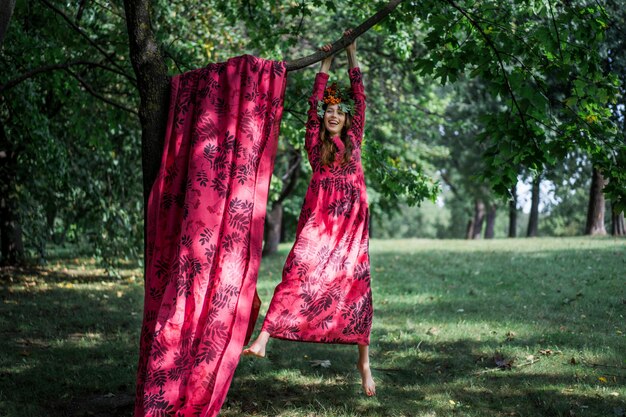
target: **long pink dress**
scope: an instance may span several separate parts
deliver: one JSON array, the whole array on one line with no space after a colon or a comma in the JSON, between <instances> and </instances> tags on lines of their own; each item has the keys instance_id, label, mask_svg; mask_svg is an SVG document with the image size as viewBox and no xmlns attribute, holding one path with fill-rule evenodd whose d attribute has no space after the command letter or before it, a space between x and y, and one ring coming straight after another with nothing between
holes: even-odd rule
<instances>
[{"instance_id":1,"label":"long pink dress","mask_svg":"<svg viewBox=\"0 0 626 417\"><path fill-rule=\"evenodd\" d=\"M339 137L332 138L339 150L332 166L321 165L320 120L317 114L317 102L322 99L328 78L328 74L318 73L315 80L306 127L306 148L313 173L305 198L297 228L296 240L284 266L282 280L275 290L263 327L274 338L313 342L355 344L368 345L373 313L370 280L370 267L368 249L368 205L361 159L361 145L364 123L365 97L360 68L351 68L349 72L354 104L352 125L348 135L353 145L351 160L347 165L342 163L344 146Z\"/></svg>"}]
</instances>

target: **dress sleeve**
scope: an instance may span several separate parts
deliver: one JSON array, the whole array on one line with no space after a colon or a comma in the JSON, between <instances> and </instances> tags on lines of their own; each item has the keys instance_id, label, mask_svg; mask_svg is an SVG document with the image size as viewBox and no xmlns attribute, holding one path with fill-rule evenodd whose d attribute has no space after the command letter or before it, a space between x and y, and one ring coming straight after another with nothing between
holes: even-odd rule
<instances>
[{"instance_id":1,"label":"dress sleeve","mask_svg":"<svg viewBox=\"0 0 626 417\"><path fill-rule=\"evenodd\" d=\"M317 112L318 102L323 99L324 90L326 86L329 76L327 73L318 73L316 76L313 88L313 92L309 100L309 104L308 117L306 126L305 145L308 154L311 155L312 151L319 139L320 120Z\"/></svg>"},{"instance_id":2,"label":"dress sleeve","mask_svg":"<svg viewBox=\"0 0 626 417\"><path fill-rule=\"evenodd\" d=\"M348 70L351 86L351 90L354 102L352 125L350 131L350 136L353 142L354 148L360 148L363 136L363 132L365 121L365 109L366 105L365 102L366 98L362 81L362 75L359 67L353 67Z\"/></svg>"}]
</instances>

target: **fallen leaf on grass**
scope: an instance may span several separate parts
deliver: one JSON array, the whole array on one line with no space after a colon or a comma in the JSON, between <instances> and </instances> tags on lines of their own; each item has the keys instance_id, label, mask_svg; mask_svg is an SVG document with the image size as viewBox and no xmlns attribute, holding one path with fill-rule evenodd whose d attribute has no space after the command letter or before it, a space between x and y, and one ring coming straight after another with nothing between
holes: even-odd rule
<instances>
[{"instance_id":1,"label":"fallen leaf on grass","mask_svg":"<svg viewBox=\"0 0 626 417\"><path fill-rule=\"evenodd\" d=\"M516 335L516 333L512 331L508 331L506 334L506 339L507 341L511 341L515 339Z\"/></svg>"},{"instance_id":2,"label":"fallen leaf on grass","mask_svg":"<svg viewBox=\"0 0 626 417\"><path fill-rule=\"evenodd\" d=\"M602 377L598 377L598 380L603 383L607 383L608 382L606 377L600 376Z\"/></svg>"},{"instance_id":3,"label":"fallen leaf on grass","mask_svg":"<svg viewBox=\"0 0 626 417\"><path fill-rule=\"evenodd\" d=\"M328 368L332 365L331 364L330 360L313 360L308 362L313 366L311 367L319 367Z\"/></svg>"},{"instance_id":4,"label":"fallen leaf on grass","mask_svg":"<svg viewBox=\"0 0 626 417\"><path fill-rule=\"evenodd\" d=\"M438 335L440 331L437 327L432 327L428 329L426 333L428 335Z\"/></svg>"},{"instance_id":5,"label":"fallen leaf on grass","mask_svg":"<svg viewBox=\"0 0 626 417\"><path fill-rule=\"evenodd\" d=\"M553 355L562 354L562 352L560 351L553 351L550 349L540 349L539 352L542 355L549 356Z\"/></svg>"},{"instance_id":6,"label":"fallen leaf on grass","mask_svg":"<svg viewBox=\"0 0 626 417\"><path fill-rule=\"evenodd\" d=\"M515 359L506 358L499 353L496 353L493 358L497 367L504 370L507 369L511 369L512 366L515 360Z\"/></svg>"}]
</instances>

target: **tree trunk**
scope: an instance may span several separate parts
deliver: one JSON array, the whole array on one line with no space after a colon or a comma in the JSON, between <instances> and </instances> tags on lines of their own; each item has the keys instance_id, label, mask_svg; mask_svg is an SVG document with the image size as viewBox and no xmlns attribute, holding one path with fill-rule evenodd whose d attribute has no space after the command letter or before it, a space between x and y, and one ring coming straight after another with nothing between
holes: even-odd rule
<instances>
[{"instance_id":1,"label":"tree trunk","mask_svg":"<svg viewBox=\"0 0 626 417\"><path fill-rule=\"evenodd\" d=\"M483 201L479 199L475 199L475 206L473 224L471 238L474 239L480 239L485 218L485 205Z\"/></svg>"},{"instance_id":2,"label":"tree trunk","mask_svg":"<svg viewBox=\"0 0 626 417\"><path fill-rule=\"evenodd\" d=\"M541 176L539 175L533 179L532 186L531 208L528 226L527 231L527 237L536 237L538 233L538 210L540 198L540 190Z\"/></svg>"},{"instance_id":3,"label":"tree trunk","mask_svg":"<svg viewBox=\"0 0 626 417\"><path fill-rule=\"evenodd\" d=\"M605 185L604 177L600 171L594 167L592 173L592 179L589 196L589 200L585 230L585 235L606 235L607 233L604 225L605 209L605 199L602 191Z\"/></svg>"},{"instance_id":4,"label":"tree trunk","mask_svg":"<svg viewBox=\"0 0 626 417\"><path fill-rule=\"evenodd\" d=\"M516 238L517 222L517 188L514 184L510 191L511 195L511 198L509 202L509 223L508 238Z\"/></svg>"},{"instance_id":5,"label":"tree trunk","mask_svg":"<svg viewBox=\"0 0 626 417\"><path fill-rule=\"evenodd\" d=\"M21 225L17 208L18 206L14 184L17 170L17 153L8 140L4 129L4 125L0 121L0 257L3 265L18 265L24 262L24 250Z\"/></svg>"},{"instance_id":6,"label":"tree trunk","mask_svg":"<svg viewBox=\"0 0 626 417\"><path fill-rule=\"evenodd\" d=\"M466 234L465 238L468 240L472 239L473 235L474 225L474 220L473 218L469 220L468 221L466 228Z\"/></svg>"},{"instance_id":7,"label":"tree trunk","mask_svg":"<svg viewBox=\"0 0 626 417\"><path fill-rule=\"evenodd\" d=\"M624 211L618 212L617 211L613 202L612 207L612 230L611 232L613 236L626 236L626 228L624 215Z\"/></svg>"},{"instance_id":8,"label":"tree trunk","mask_svg":"<svg viewBox=\"0 0 626 417\"><path fill-rule=\"evenodd\" d=\"M484 239L494 239L494 233L496 214L497 206L495 203L491 203L488 208L486 219L486 226L484 234Z\"/></svg>"},{"instance_id":9,"label":"tree trunk","mask_svg":"<svg viewBox=\"0 0 626 417\"><path fill-rule=\"evenodd\" d=\"M280 242L282 225L283 211L283 207L281 202L278 202L273 205L271 210L267 213L266 217L264 233L264 244L262 256L275 253L278 251L278 247Z\"/></svg>"},{"instance_id":10,"label":"tree trunk","mask_svg":"<svg viewBox=\"0 0 626 417\"><path fill-rule=\"evenodd\" d=\"M302 159L300 151L293 149L292 155L290 159L286 172L281 179L283 183L283 188L277 200L272 205L272 210L268 213L266 217L264 237L264 246L262 256L272 254L278 251L278 246L283 238L283 208L282 204L287 197L294 191L300 172L300 167Z\"/></svg>"},{"instance_id":11,"label":"tree trunk","mask_svg":"<svg viewBox=\"0 0 626 417\"><path fill-rule=\"evenodd\" d=\"M8 29L9 24L14 10L15 4L15 0L2 0L0 3L0 47L2 46L5 35Z\"/></svg>"}]
</instances>

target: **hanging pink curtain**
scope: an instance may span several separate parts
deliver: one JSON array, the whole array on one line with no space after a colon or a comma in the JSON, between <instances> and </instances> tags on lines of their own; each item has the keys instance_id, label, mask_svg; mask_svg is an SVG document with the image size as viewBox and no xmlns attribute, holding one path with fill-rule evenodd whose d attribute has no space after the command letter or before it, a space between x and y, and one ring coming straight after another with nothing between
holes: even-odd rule
<instances>
[{"instance_id":1,"label":"hanging pink curtain","mask_svg":"<svg viewBox=\"0 0 626 417\"><path fill-rule=\"evenodd\" d=\"M218 414L226 395L244 343L254 325L260 304L255 291L260 258L268 189L274 161L280 120L282 115L286 73L283 63L264 60L246 55L172 78L169 116L160 171L149 198L147 217L147 248L144 314L140 345L135 416L214 416Z\"/></svg>"}]
</instances>

